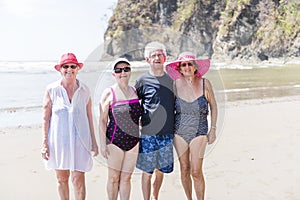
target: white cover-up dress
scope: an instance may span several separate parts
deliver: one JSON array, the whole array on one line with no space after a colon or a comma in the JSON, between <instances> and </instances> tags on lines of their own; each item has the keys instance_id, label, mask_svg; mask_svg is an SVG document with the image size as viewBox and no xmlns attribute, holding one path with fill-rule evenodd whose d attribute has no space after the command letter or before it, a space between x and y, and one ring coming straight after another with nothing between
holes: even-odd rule
<instances>
[{"instance_id":1,"label":"white cover-up dress","mask_svg":"<svg viewBox=\"0 0 300 200\"><path fill-rule=\"evenodd\" d=\"M49 169L79 171L86 172L91 170L93 163L91 152L91 137L86 108L90 96L90 92L87 86L82 83L78 80L79 87L75 92L72 99L72 102L70 102L65 88L61 84L61 80L46 86L52 101L52 113L48 135L48 142L50 153L50 157L48 161L45 160L45 167Z\"/></svg>"}]
</instances>

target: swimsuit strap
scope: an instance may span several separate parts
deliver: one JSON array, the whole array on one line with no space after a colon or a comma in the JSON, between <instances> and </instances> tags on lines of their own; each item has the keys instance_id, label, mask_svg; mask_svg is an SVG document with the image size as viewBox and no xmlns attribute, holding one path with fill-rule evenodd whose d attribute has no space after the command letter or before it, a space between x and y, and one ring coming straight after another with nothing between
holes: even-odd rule
<instances>
[{"instance_id":1,"label":"swimsuit strap","mask_svg":"<svg viewBox=\"0 0 300 200\"><path fill-rule=\"evenodd\" d=\"M205 97L205 78L203 78L203 94Z\"/></svg>"},{"instance_id":2,"label":"swimsuit strap","mask_svg":"<svg viewBox=\"0 0 300 200\"><path fill-rule=\"evenodd\" d=\"M177 96L178 96L177 93L176 81L173 81L173 87L174 95Z\"/></svg>"},{"instance_id":3,"label":"swimsuit strap","mask_svg":"<svg viewBox=\"0 0 300 200\"><path fill-rule=\"evenodd\" d=\"M109 88L111 89L113 96L113 102L116 102L116 97L114 89L111 87Z\"/></svg>"}]
</instances>

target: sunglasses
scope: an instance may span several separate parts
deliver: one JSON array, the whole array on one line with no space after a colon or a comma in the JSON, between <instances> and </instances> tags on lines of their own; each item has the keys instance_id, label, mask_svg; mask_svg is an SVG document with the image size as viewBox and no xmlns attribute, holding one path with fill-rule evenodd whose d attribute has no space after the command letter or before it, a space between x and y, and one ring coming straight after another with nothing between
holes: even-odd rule
<instances>
[{"instance_id":1,"label":"sunglasses","mask_svg":"<svg viewBox=\"0 0 300 200\"><path fill-rule=\"evenodd\" d=\"M62 68L66 69L71 68L72 69L76 69L77 67L77 65L63 65Z\"/></svg>"},{"instance_id":2,"label":"sunglasses","mask_svg":"<svg viewBox=\"0 0 300 200\"><path fill-rule=\"evenodd\" d=\"M179 65L182 67L186 67L188 65L189 66L193 66L193 63L187 62L189 63L183 63Z\"/></svg>"},{"instance_id":3,"label":"sunglasses","mask_svg":"<svg viewBox=\"0 0 300 200\"><path fill-rule=\"evenodd\" d=\"M114 71L116 73L122 73L122 71L126 72L130 72L131 70L131 68L129 67L125 67L123 68L115 68Z\"/></svg>"}]
</instances>

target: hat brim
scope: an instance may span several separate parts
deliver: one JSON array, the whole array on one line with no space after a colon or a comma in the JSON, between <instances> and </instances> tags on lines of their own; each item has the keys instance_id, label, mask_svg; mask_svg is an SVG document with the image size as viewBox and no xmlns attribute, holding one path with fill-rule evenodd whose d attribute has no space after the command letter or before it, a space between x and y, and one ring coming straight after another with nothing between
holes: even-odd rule
<instances>
[{"instance_id":1,"label":"hat brim","mask_svg":"<svg viewBox=\"0 0 300 200\"><path fill-rule=\"evenodd\" d=\"M198 66L197 69L197 73L194 75L197 77L201 77L209 70L210 66L210 60L208 59L196 59L194 60L178 60L170 63L166 65L166 70L170 77L174 80L182 77L182 75L178 70L178 66L180 62L187 61L194 61L196 62Z\"/></svg>"},{"instance_id":2,"label":"hat brim","mask_svg":"<svg viewBox=\"0 0 300 200\"><path fill-rule=\"evenodd\" d=\"M131 65L129 61L125 58L117 58L114 62L113 60L112 66L112 70L114 70L118 64L123 63L125 63L129 65L130 66Z\"/></svg>"},{"instance_id":3,"label":"hat brim","mask_svg":"<svg viewBox=\"0 0 300 200\"><path fill-rule=\"evenodd\" d=\"M83 67L83 63L67 62L65 63L59 64L54 66L54 68L58 71L60 71L62 65L69 63L71 63L75 64L79 66L79 70L80 69Z\"/></svg>"}]
</instances>

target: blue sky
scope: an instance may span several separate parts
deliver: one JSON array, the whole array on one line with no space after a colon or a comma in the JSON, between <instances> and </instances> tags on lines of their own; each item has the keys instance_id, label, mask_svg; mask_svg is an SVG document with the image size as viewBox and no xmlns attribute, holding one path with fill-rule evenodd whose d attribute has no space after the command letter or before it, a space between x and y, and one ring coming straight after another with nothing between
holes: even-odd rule
<instances>
[{"instance_id":1,"label":"blue sky","mask_svg":"<svg viewBox=\"0 0 300 200\"><path fill-rule=\"evenodd\" d=\"M10 60L11 61L20 61L25 60L29 61L36 60L58 60L63 53L70 52L75 53L80 60L86 59L91 52L98 46L103 43L103 35L106 29L108 20L118 0L26 0L0 0L0 61Z\"/></svg>"}]
</instances>

